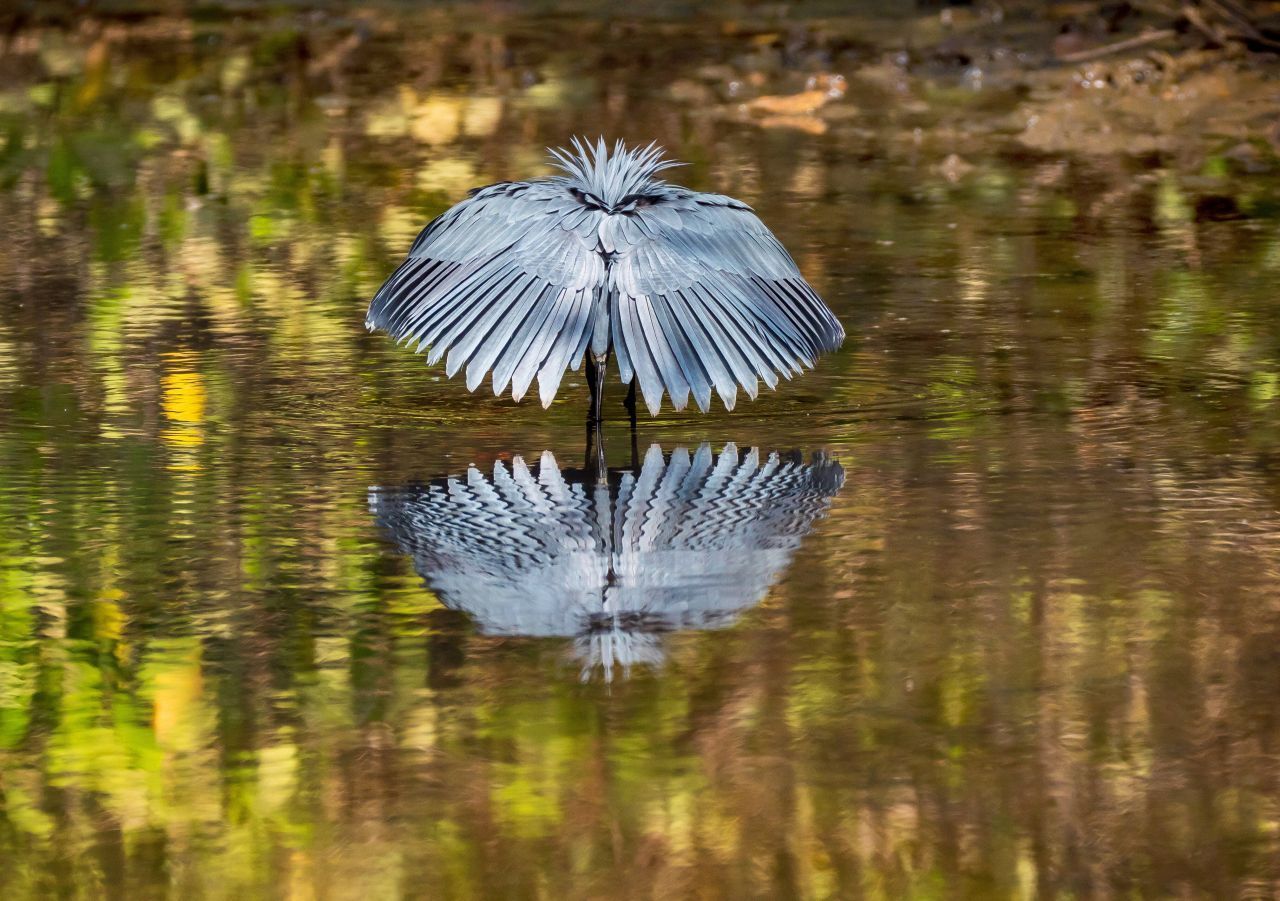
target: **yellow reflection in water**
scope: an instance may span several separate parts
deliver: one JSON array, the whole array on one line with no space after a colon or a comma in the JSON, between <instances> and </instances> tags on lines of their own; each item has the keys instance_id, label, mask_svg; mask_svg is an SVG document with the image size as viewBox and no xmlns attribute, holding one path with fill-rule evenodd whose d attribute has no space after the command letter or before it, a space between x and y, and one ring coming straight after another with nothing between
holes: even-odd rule
<instances>
[{"instance_id":1,"label":"yellow reflection in water","mask_svg":"<svg viewBox=\"0 0 1280 901\"><path fill-rule=\"evenodd\" d=\"M201 469L199 457L193 452L205 442L203 429L207 402L207 394L203 378L199 372L185 369L169 369L162 378L161 391L161 405L167 424L161 433L162 439L176 451L169 467L175 471L196 472ZM176 354L169 357L169 363L179 366L191 365L193 361L188 354Z\"/></svg>"}]
</instances>

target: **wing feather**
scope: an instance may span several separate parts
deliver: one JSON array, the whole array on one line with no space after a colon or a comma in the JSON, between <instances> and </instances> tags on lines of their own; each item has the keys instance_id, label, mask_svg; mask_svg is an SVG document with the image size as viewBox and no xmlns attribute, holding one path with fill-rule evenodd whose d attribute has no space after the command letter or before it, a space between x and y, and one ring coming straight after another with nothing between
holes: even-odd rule
<instances>
[{"instance_id":1,"label":"wing feather","mask_svg":"<svg viewBox=\"0 0 1280 901\"><path fill-rule=\"evenodd\" d=\"M456 312L470 295L466 288L475 286L475 280L491 273L486 267L492 264L492 258L484 258L462 263L447 263L421 283L406 286L395 317L389 320L385 328L391 334L417 343L419 351L435 342L430 329L437 329L451 321L450 315ZM442 302L428 306L417 302L417 298L425 294L442 297Z\"/></svg>"},{"instance_id":2,"label":"wing feather","mask_svg":"<svg viewBox=\"0 0 1280 901\"><path fill-rule=\"evenodd\" d=\"M621 331L622 325L622 318L620 302L620 293L615 286L610 293L609 302L611 345L613 349L619 370L621 380L624 384L628 384L634 379L634 369L629 354L627 342L623 340Z\"/></svg>"},{"instance_id":3,"label":"wing feather","mask_svg":"<svg viewBox=\"0 0 1280 901\"><path fill-rule=\"evenodd\" d=\"M526 317L514 331L510 340L493 366L493 387L495 396L499 396L508 387L516 368L535 342L546 320L554 310L553 296L559 293L552 285L542 285L538 298L532 303Z\"/></svg>"},{"instance_id":4,"label":"wing feather","mask_svg":"<svg viewBox=\"0 0 1280 901\"><path fill-rule=\"evenodd\" d=\"M776 367L788 378L792 372L802 372L802 365L812 365L813 354L811 345L795 327L787 316L778 311L762 318L760 336L771 348ZM758 297L753 301L742 277L726 277L722 300L736 308L735 316L749 316L754 304L768 304L772 302L769 296Z\"/></svg>"},{"instance_id":5,"label":"wing feather","mask_svg":"<svg viewBox=\"0 0 1280 901\"><path fill-rule=\"evenodd\" d=\"M433 221L417 236L407 258L386 281L371 302L366 323L428 352L428 363L436 363L447 354L446 373L451 377L465 367L468 390L475 390L492 371L495 395L509 387L518 401L536 376L544 406L554 398L566 367L583 353L591 304L605 280L605 265L594 249L598 213L573 199L562 180L499 184L480 189Z\"/></svg>"},{"instance_id":6,"label":"wing feather","mask_svg":"<svg viewBox=\"0 0 1280 901\"><path fill-rule=\"evenodd\" d=\"M621 335L626 345L630 361L634 369L634 375L647 406L655 415L660 408L664 387L662 379L640 322L636 298L626 298L619 305L621 321Z\"/></svg>"},{"instance_id":7,"label":"wing feather","mask_svg":"<svg viewBox=\"0 0 1280 901\"><path fill-rule=\"evenodd\" d=\"M749 341L745 337L739 323L730 315L726 315L706 288L695 283L683 294L694 308L694 314L706 323L713 336L713 341L733 380L734 394L727 398L721 393L727 409L733 409L736 387L740 385L747 390L751 398L755 399L758 393L756 372L749 359Z\"/></svg>"},{"instance_id":8,"label":"wing feather","mask_svg":"<svg viewBox=\"0 0 1280 901\"><path fill-rule=\"evenodd\" d=\"M472 268L454 262L432 261L425 261L429 266L418 268L418 260L408 260L403 268L414 267L410 275L402 281L397 282L388 299L384 318L388 324L386 329L394 335L396 330L401 330L405 321L415 313L415 307L409 300L418 293L433 290L447 280L464 277Z\"/></svg>"},{"instance_id":9,"label":"wing feather","mask_svg":"<svg viewBox=\"0 0 1280 901\"><path fill-rule=\"evenodd\" d=\"M506 346L517 329L523 324L533 305L541 295L541 287L537 280L530 276L522 276L516 289L520 295L503 316L494 321L491 329L484 333L483 339L469 335L457 345L457 352L466 356L468 390L474 391L494 365L499 355Z\"/></svg>"},{"instance_id":10,"label":"wing feather","mask_svg":"<svg viewBox=\"0 0 1280 901\"><path fill-rule=\"evenodd\" d=\"M768 362L758 353L750 335L750 322L743 319L731 308L720 302L716 294L699 284L691 285L691 293L701 304L700 313L714 323L723 336L721 341L726 359L740 384L747 389L749 396L754 400L758 393L757 379L762 372L771 372Z\"/></svg>"},{"instance_id":11,"label":"wing feather","mask_svg":"<svg viewBox=\"0 0 1280 901\"><path fill-rule=\"evenodd\" d=\"M651 301L663 332L667 337L699 409L704 413L709 409L712 386L712 380L703 364L686 327L682 325L678 314L673 309L669 298L653 297ZM675 409L682 409L682 402Z\"/></svg>"},{"instance_id":12,"label":"wing feather","mask_svg":"<svg viewBox=\"0 0 1280 901\"><path fill-rule=\"evenodd\" d=\"M686 288L667 298L692 340L698 354L698 360L705 369L716 391L730 410L736 397L737 382L726 361L723 352L719 349L720 341L713 323L695 313L695 304L690 300L691 288Z\"/></svg>"},{"instance_id":13,"label":"wing feather","mask_svg":"<svg viewBox=\"0 0 1280 901\"><path fill-rule=\"evenodd\" d=\"M664 385L675 409L682 410L687 404L690 388L668 340L668 333L660 325L654 310L655 297L648 297L637 300L635 307L639 322ZM651 413L656 416L659 409L651 407Z\"/></svg>"},{"instance_id":14,"label":"wing feather","mask_svg":"<svg viewBox=\"0 0 1280 901\"><path fill-rule=\"evenodd\" d=\"M616 255L608 280L618 296L611 301L614 347L624 381L634 374L651 412L657 414L664 391L681 410L690 392L705 411L713 387L730 410L740 386L754 400L761 381L774 389L780 375L787 378L813 366L817 355L837 349L845 336L837 319L808 284L785 249L747 206L722 195L699 194L672 186L662 186L648 204L627 214L629 222L607 230Z\"/></svg>"},{"instance_id":15,"label":"wing feather","mask_svg":"<svg viewBox=\"0 0 1280 901\"><path fill-rule=\"evenodd\" d=\"M512 375L512 397L518 401L523 398L550 350L553 342L569 316L576 293L568 289L562 288L557 290L552 303L552 311L537 333L529 349L517 365Z\"/></svg>"},{"instance_id":16,"label":"wing feather","mask_svg":"<svg viewBox=\"0 0 1280 901\"><path fill-rule=\"evenodd\" d=\"M456 312L468 295L458 289L462 286L469 285L480 271L483 261L474 261L467 264L449 264L450 271L438 278L415 288L414 295L430 292L448 298L447 302L428 308L415 303L408 297L403 304L401 314L386 327L390 334L403 336L406 342L414 344L416 352L421 352L436 342L434 336L451 322L450 315Z\"/></svg>"},{"instance_id":17,"label":"wing feather","mask_svg":"<svg viewBox=\"0 0 1280 901\"><path fill-rule=\"evenodd\" d=\"M539 397L544 408L549 406L558 390L559 385L583 334L590 324L590 311L595 291L587 287L575 291L564 325L560 329L542 366L538 371Z\"/></svg>"},{"instance_id":18,"label":"wing feather","mask_svg":"<svg viewBox=\"0 0 1280 901\"><path fill-rule=\"evenodd\" d=\"M428 364L434 364L448 351L455 340L482 315L487 301L494 295L500 296L502 280L514 278L517 269L511 264L495 260L454 286L447 311L436 325L439 331L431 335L431 349L428 355Z\"/></svg>"}]
</instances>

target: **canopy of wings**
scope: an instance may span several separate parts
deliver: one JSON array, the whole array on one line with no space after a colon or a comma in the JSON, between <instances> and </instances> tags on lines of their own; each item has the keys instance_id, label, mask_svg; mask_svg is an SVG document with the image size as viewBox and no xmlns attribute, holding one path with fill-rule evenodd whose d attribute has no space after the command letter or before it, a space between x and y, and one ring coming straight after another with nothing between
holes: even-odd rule
<instances>
[{"instance_id":1,"label":"canopy of wings","mask_svg":"<svg viewBox=\"0 0 1280 901\"><path fill-rule=\"evenodd\" d=\"M761 381L770 387L812 366L818 354L836 349L845 338L841 325L801 275L787 251L747 205L722 195L700 193L654 180L612 207L587 192L579 179L557 176L534 181L501 183L480 189L426 226L407 257L372 299L367 324L428 352L432 365L444 356L449 377L465 367L468 389L475 390L490 372L495 396L509 388L518 402L537 377L542 406L551 404L567 368L578 369L590 344L593 352L612 351L624 384L636 380L650 413L658 415L664 392L678 411L686 406L690 395L705 413L714 391L731 410L740 387L754 400Z\"/></svg>"}]
</instances>

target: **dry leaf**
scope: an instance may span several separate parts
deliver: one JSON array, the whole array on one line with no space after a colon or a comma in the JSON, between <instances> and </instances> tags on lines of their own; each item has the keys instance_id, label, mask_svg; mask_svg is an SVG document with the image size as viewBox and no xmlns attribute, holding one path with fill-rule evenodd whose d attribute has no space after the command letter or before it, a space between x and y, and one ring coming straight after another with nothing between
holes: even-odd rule
<instances>
[{"instance_id":1,"label":"dry leaf","mask_svg":"<svg viewBox=\"0 0 1280 901\"><path fill-rule=\"evenodd\" d=\"M801 115L811 113L822 107L831 99L827 92L820 90L809 90L797 94L787 95L766 95L755 98L748 102L747 107L753 113L764 115L787 116Z\"/></svg>"}]
</instances>

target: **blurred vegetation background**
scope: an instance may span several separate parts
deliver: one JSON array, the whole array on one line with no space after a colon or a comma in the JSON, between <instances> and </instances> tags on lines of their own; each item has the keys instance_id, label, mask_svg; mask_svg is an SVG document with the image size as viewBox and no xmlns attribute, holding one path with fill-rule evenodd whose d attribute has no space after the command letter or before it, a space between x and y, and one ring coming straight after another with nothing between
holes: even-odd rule
<instances>
[{"instance_id":1,"label":"blurred vegetation background","mask_svg":"<svg viewBox=\"0 0 1280 901\"><path fill-rule=\"evenodd\" d=\"M0 892L6 897L535 897L1272 896L1278 882L1280 459L1280 89L1269 35L1277 3L1249 4L1249 28L1209 3L762 4L568 8L555 4L100 3L11 4L0 18L0 779ZM565 461L580 453L581 384L548 411L466 391L362 326L364 305L423 224L477 184L549 172L543 149L579 132L658 141L689 163L676 180L745 198L774 227L853 336L842 354L733 416L671 417L643 426L643 442L833 449L848 482L783 583L731 630L665 636L668 662L622 683L582 682L565 642L492 637L440 603L377 534L366 491L552 449Z\"/></svg>"}]
</instances>

